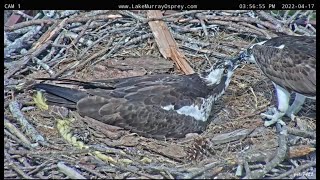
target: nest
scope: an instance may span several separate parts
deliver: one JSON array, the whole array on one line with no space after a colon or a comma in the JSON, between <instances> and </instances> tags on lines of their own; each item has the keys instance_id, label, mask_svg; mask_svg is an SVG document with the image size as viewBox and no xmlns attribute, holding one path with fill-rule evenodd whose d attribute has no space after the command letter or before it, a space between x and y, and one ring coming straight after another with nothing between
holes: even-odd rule
<instances>
[{"instance_id":1,"label":"nest","mask_svg":"<svg viewBox=\"0 0 320 180\"><path fill-rule=\"evenodd\" d=\"M314 101L308 101L298 115L299 119L295 122L284 119L287 123L287 127L277 132L275 127L265 128L260 114L276 103L273 86L270 80L262 74L255 65L244 65L236 71L227 91L215 105L210 118L211 123L204 133L183 139L163 141L142 137L124 130L98 122L89 118L84 118L63 108L51 107L45 112L34 106L31 91L25 88L34 78L44 77L86 80L117 78L163 73L186 74L203 70L218 60L230 58L249 46L251 43L285 34L290 35L315 35L314 21L315 11L248 11L244 10L214 11L196 11L165 11L161 16L161 11L7 11L8 19L5 28L5 51L4 132L4 178L11 178L114 178L149 178L153 179L172 178L237 178L288 177L315 176L315 117L316 107ZM167 42L158 42L153 33L157 31L174 38ZM162 31L152 24L156 21L163 23ZM185 63L190 67L186 68L177 66L177 62ZM22 22L12 20L13 16L18 16ZM302 18L307 18L307 24L301 23Z\"/></svg>"}]
</instances>

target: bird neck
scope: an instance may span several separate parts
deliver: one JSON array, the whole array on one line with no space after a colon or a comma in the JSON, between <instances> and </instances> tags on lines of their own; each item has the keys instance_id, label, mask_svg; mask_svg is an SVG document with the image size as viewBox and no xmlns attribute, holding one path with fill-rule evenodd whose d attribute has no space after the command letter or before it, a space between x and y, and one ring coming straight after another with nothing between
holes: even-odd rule
<instances>
[{"instance_id":1,"label":"bird neck","mask_svg":"<svg viewBox=\"0 0 320 180\"><path fill-rule=\"evenodd\" d=\"M200 78L208 85L206 86L214 86L220 84L220 83L223 78L223 76L224 72L223 74L224 69L216 68L215 70L212 66L211 68L204 71L200 73L199 74Z\"/></svg>"},{"instance_id":2,"label":"bird neck","mask_svg":"<svg viewBox=\"0 0 320 180\"><path fill-rule=\"evenodd\" d=\"M215 69L211 68L201 73L200 74L200 78L205 82L211 93L209 94L211 95L218 98L219 97L223 94L229 85L231 80L232 74L233 76L233 71L228 71L227 74L223 73L224 69Z\"/></svg>"}]
</instances>

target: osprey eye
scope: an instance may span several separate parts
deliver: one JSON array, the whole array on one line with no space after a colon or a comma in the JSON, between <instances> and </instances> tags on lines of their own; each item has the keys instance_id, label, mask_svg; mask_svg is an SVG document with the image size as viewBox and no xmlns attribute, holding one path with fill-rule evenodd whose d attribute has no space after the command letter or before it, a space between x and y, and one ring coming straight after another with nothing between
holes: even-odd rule
<instances>
[{"instance_id":1,"label":"osprey eye","mask_svg":"<svg viewBox=\"0 0 320 180\"><path fill-rule=\"evenodd\" d=\"M224 73L227 74L228 73L228 69L224 69Z\"/></svg>"}]
</instances>

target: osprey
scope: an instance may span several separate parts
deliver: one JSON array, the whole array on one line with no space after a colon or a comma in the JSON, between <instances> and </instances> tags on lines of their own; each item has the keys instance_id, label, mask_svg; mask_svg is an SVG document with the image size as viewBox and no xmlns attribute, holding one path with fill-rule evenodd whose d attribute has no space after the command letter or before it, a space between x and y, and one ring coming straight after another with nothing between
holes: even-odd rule
<instances>
[{"instance_id":1,"label":"osprey","mask_svg":"<svg viewBox=\"0 0 320 180\"><path fill-rule=\"evenodd\" d=\"M240 59L234 59L219 62L213 65L210 69L200 73L196 73L189 75L183 75L163 74L104 80L99 80L90 82L62 79L51 79L67 86L72 85L73 87L42 83L35 84L32 88L44 90L47 103L51 105L63 106L72 109L76 109L81 116L88 116L104 123L124 128L140 135L159 139L168 138L181 138L190 133L201 133L206 127L208 118L210 114L213 104L225 91L229 84L234 71L239 65ZM49 80L44 78L41 80Z\"/></svg>"},{"instance_id":2,"label":"osprey","mask_svg":"<svg viewBox=\"0 0 320 180\"><path fill-rule=\"evenodd\" d=\"M265 122L265 126L269 126L277 122L284 124L281 120L282 116L286 115L293 120L296 114L301 108L306 98L316 99L316 37L300 36L284 36L282 37L278 37L255 44L245 51L240 54L241 61L256 63L262 71L273 83L275 87L277 96L278 104L277 108L272 109L272 115L265 113L260 114L270 120ZM294 101L289 108L290 92L294 92L296 95Z\"/></svg>"}]
</instances>

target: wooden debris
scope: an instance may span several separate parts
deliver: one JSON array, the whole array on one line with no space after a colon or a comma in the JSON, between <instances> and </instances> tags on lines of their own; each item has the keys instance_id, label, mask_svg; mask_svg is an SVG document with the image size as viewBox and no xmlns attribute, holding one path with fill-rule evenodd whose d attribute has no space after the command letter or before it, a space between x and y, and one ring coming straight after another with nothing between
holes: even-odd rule
<instances>
[{"instance_id":1,"label":"wooden debris","mask_svg":"<svg viewBox=\"0 0 320 180\"><path fill-rule=\"evenodd\" d=\"M186 74L190 74L194 73L194 71L190 66L186 60L186 58L180 51L168 28L164 21L150 21L148 23L152 31L156 41L158 45L159 50L164 57L172 59L180 70L184 72ZM151 10L147 12L148 18L161 18L163 17L161 11L155 10Z\"/></svg>"}]
</instances>

